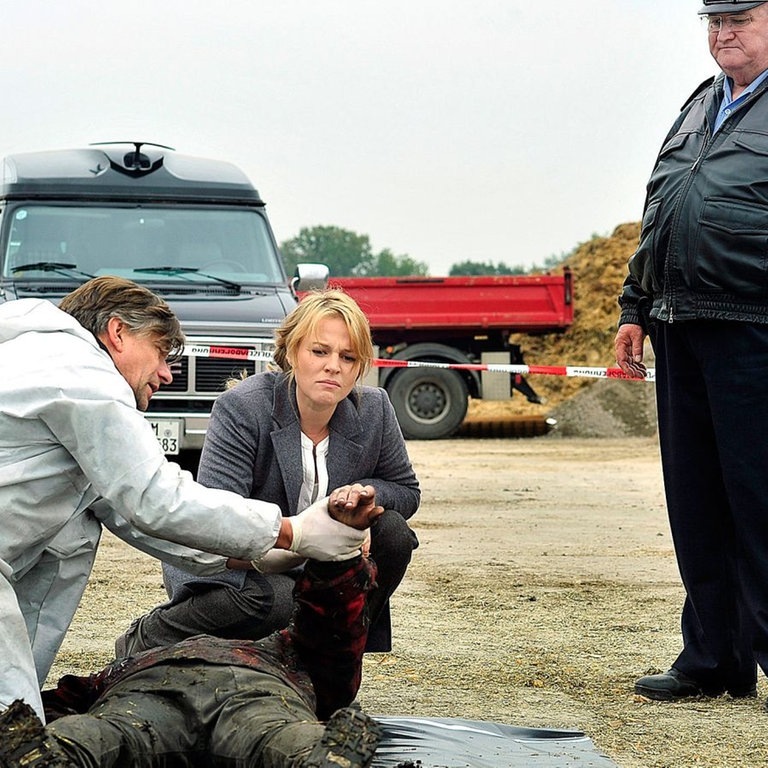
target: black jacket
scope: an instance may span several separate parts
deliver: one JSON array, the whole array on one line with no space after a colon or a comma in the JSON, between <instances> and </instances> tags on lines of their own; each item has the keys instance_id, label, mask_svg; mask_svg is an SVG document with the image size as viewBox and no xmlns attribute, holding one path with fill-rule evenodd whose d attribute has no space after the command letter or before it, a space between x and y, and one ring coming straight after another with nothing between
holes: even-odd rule
<instances>
[{"instance_id":1,"label":"black jacket","mask_svg":"<svg viewBox=\"0 0 768 768\"><path fill-rule=\"evenodd\" d=\"M622 309L620 323L647 323L648 318L666 322L708 319L768 323L768 81L764 81L713 137L711 131L723 93L723 74L712 83L700 89L683 109L663 145L648 185L639 245L629 264L629 274L618 302Z\"/></svg>"}]
</instances>

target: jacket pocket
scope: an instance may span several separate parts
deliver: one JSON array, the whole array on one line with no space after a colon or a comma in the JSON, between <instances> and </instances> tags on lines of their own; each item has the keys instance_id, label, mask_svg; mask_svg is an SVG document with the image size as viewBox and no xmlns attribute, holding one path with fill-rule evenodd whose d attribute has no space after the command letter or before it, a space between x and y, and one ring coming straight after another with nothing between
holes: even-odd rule
<instances>
[{"instance_id":1,"label":"jacket pocket","mask_svg":"<svg viewBox=\"0 0 768 768\"><path fill-rule=\"evenodd\" d=\"M693 246L688 256L693 289L702 293L721 293L753 299L763 299L768 291L768 210L764 207L743 202L718 199L707 199L702 209Z\"/></svg>"},{"instance_id":2,"label":"jacket pocket","mask_svg":"<svg viewBox=\"0 0 768 768\"><path fill-rule=\"evenodd\" d=\"M742 130L734 133L733 143L742 150L744 150L758 156L759 162L765 162L765 157L768 156L768 133L761 131L750 131Z\"/></svg>"},{"instance_id":3,"label":"jacket pocket","mask_svg":"<svg viewBox=\"0 0 768 768\"><path fill-rule=\"evenodd\" d=\"M690 135L690 132L686 131L679 131L670 137L663 145L659 153L658 160L663 160L683 147Z\"/></svg>"},{"instance_id":4,"label":"jacket pocket","mask_svg":"<svg viewBox=\"0 0 768 768\"><path fill-rule=\"evenodd\" d=\"M644 212L641 227L641 231L638 246L629 263L629 271L639 284L643 292L647 295L653 295L659 292L660 285L655 262L657 231L657 222L662 201L658 199L649 201Z\"/></svg>"}]
</instances>

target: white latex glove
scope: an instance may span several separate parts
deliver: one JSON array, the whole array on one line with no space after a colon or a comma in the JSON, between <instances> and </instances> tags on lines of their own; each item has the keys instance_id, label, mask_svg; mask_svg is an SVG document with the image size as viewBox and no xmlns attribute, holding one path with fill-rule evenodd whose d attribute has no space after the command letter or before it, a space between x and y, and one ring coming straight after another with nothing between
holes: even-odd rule
<instances>
[{"instance_id":1,"label":"white latex glove","mask_svg":"<svg viewBox=\"0 0 768 768\"><path fill-rule=\"evenodd\" d=\"M295 516L286 518L292 526L294 536L289 550L304 557L322 561L343 561L359 555L367 534L365 530L359 530L343 524L333 519L328 512L328 497L315 502L302 512Z\"/></svg>"},{"instance_id":2,"label":"white latex glove","mask_svg":"<svg viewBox=\"0 0 768 768\"><path fill-rule=\"evenodd\" d=\"M292 569L304 563L306 558L296 553L287 550L274 548L270 550L263 556L260 559L251 561L252 566L259 572L267 574L282 573Z\"/></svg>"}]
</instances>

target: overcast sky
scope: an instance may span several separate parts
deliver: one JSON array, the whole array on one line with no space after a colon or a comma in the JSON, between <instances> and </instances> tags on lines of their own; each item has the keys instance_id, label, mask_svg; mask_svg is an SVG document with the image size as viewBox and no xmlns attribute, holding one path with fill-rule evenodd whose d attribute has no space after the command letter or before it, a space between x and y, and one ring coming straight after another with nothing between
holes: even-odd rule
<instances>
[{"instance_id":1,"label":"overcast sky","mask_svg":"<svg viewBox=\"0 0 768 768\"><path fill-rule=\"evenodd\" d=\"M213 4L182 0L98 0L11 0L3 8L3 113L0 153L66 147L107 140L143 140L169 145L182 152L229 160L244 169L264 197L278 242L295 236L303 226L332 225L369 235L375 252L384 248L429 264L431 275L446 274L452 264L469 259L529 267L641 216L645 184L660 142L683 102L696 85L716 71L697 12L702 0L553 0L547 4L520 0L275 0L228 0Z\"/></svg>"}]
</instances>

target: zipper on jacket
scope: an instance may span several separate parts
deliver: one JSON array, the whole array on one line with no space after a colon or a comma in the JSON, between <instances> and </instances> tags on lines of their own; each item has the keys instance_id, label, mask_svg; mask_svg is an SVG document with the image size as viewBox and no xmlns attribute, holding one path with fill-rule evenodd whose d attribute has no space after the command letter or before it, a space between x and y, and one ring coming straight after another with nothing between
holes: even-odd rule
<instances>
[{"instance_id":1,"label":"zipper on jacket","mask_svg":"<svg viewBox=\"0 0 768 768\"><path fill-rule=\"evenodd\" d=\"M680 213L702 163L718 136L711 133L709 122L705 118L704 129L707 133L697 156L690 167L687 178L678 195L675 210L672 216L672 223L669 241L669 250L675 249L679 237L680 221ZM670 259L666 257L664 267L664 289L662 295L662 304L659 314L659 319L672 324L675 319L674 307L675 303L673 298L674 288L670 273ZM661 317L666 314L666 318Z\"/></svg>"},{"instance_id":2,"label":"zipper on jacket","mask_svg":"<svg viewBox=\"0 0 768 768\"><path fill-rule=\"evenodd\" d=\"M672 310L665 296L663 296L661 306L657 315L657 319L662 322L672 323L674 322L674 318Z\"/></svg>"}]
</instances>

